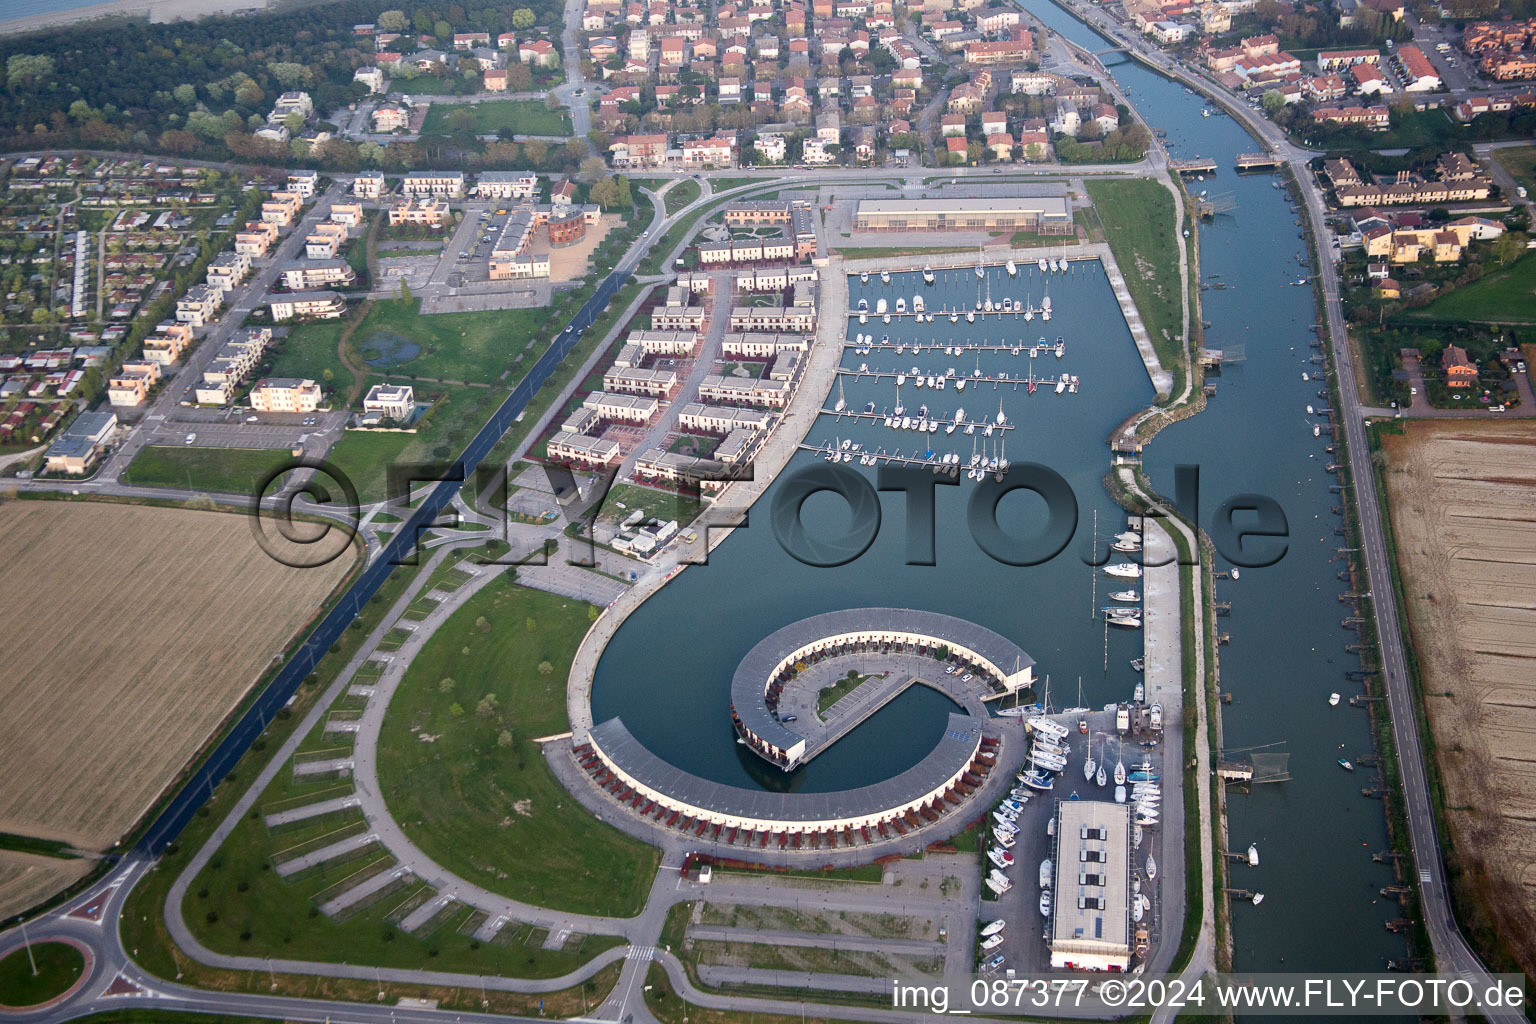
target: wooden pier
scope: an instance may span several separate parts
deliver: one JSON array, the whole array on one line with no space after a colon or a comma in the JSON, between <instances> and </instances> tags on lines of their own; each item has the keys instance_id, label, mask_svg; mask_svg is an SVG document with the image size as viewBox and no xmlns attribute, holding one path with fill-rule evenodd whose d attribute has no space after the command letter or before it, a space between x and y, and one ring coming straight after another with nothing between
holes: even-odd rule
<instances>
[{"instance_id":1,"label":"wooden pier","mask_svg":"<svg viewBox=\"0 0 1536 1024\"><path fill-rule=\"evenodd\" d=\"M974 387L981 384L993 384L996 391L998 385L1009 385L1016 391L1021 387L1027 387L1033 394L1037 389L1053 393L1060 376L1035 377L1031 371L1027 376L1011 377L1002 375L994 376L949 377L942 374L909 374L904 371L876 370L865 370L838 368L839 375L855 379L872 378L879 380L889 379L893 381L900 375L908 378L908 383L913 385L916 391L934 391L949 390L959 382L964 382L967 387ZM938 386L917 388L913 382L919 379L926 381L931 376L939 382ZM956 395L964 395L964 390L956 390ZM1063 394L1076 393L1070 390L1064 390Z\"/></svg>"},{"instance_id":2,"label":"wooden pier","mask_svg":"<svg viewBox=\"0 0 1536 1024\"><path fill-rule=\"evenodd\" d=\"M928 432L936 436L953 424L959 432L974 424L977 428L977 433L963 436L975 436L984 437L1013 430L1015 426L1010 423L998 424L988 417L978 421L968 419L962 423L950 417L927 416L929 424L938 424L939 431ZM846 418L862 421L875 421L881 423L891 414L888 409L877 412L866 412L862 410L845 410L841 412L824 411L824 415L833 417L835 422ZM901 418L908 418L912 420L913 426L907 429L915 431L915 425L924 417L913 415L911 410L907 410ZM896 430L901 429L893 425L891 429Z\"/></svg>"},{"instance_id":3,"label":"wooden pier","mask_svg":"<svg viewBox=\"0 0 1536 1024\"><path fill-rule=\"evenodd\" d=\"M940 461L945 454L961 454L936 452L931 458L924 457L924 449L915 449L911 455L904 454L899 450L888 452L882 448L874 451L842 451L841 455L848 457L849 461L859 460L860 464L917 466L931 468L935 474L946 472L957 477L962 470L970 471L967 457L961 456L962 462L945 463ZM798 447L802 450L824 457L832 449L828 444L817 445L802 442Z\"/></svg>"},{"instance_id":4,"label":"wooden pier","mask_svg":"<svg viewBox=\"0 0 1536 1024\"><path fill-rule=\"evenodd\" d=\"M932 338L929 342L897 341L864 342L844 341L844 351L863 352L897 352L904 355L908 351L915 355L925 352L955 356L984 353L1009 353L1036 358L1043 354L1054 354L1056 342L980 343L944 343Z\"/></svg>"},{"instance_id":5,"label":"wooden pier","mask_svg":"<svg viewBox=\"0 0 1536 1024\"><path fill-rule=\"evenodd\" d=\"M1278 168L1281 162L1279 157L1268 153L1244 153L1236 155L1235 166L1238 171L1269 170Z\"/></svg>"}]
</instances>

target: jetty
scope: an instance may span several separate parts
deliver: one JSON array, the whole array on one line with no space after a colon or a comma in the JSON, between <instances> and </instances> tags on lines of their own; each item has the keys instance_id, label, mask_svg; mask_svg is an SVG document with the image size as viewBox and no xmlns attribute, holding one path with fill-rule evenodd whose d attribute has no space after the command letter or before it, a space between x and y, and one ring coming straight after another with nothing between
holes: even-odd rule
<instances>
[{"instance_id":1,"label":"jetty","mask_svg":"<svg viewBox=\"0 0 1536 1024\"><path fill-rule=\"evenodd\" d=\"M1281 162L1280 158L1272 153L1242 153L1237 155L1234 162L1237 171L1270 170L1278 168Z\"/></svg>"},{"instance_id":2,"label":"jetty","mask_svg":"<svg viewBox=\"0 0 1536 1024\"><path fill-rule=\"evenodd\" d=\"M1168 160L1168 165L1170 169L1180 174L1208 173L1213 174L1218 171L1218 162L1213 158L1207 158L1197 157L1193 158Z\"/></svg>"}]
</instances>

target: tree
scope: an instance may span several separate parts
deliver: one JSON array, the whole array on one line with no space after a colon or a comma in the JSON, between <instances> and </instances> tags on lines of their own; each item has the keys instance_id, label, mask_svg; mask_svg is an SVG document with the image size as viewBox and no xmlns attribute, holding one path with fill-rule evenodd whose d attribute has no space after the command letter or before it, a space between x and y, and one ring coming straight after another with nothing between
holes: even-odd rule
<instances>
[{"instance_id":1,"label":"tree","mask_svg":"<svg viewBox=\"0 0 1536 1024\"><path fill-rule=\"evenodd\" d=\"M600 179L606 174L607 166L603 159L593 156L581 161L579 167L579 178L589 182L594 182Z\"/></svg>"},{"instance_id":2,"label":"tree","mask_svg":"<svg viewBox=\"0 0 1536 1024\"><path fill-rule=\"evenodd\" d=\"M197 99L197 95L195 87L188 83L182 83L175 88L172 95L177 102L184 106L189 107L195 103Z\"/></svg>"},{"instance_id":3,"label":"tree","mask_svg":"<svg viewBox=\"0 0 1536 1024\"><path fill-rule=\"evenodd\" d=\"M294 62L269 62L266 67L279 84L286 90L296 89L312 77L309 69L302 65Z\"/></svg>"},{"instance_id":4,"label":"tree","mask_svg":"<svg viewBox=\"0 0 1536 1024\"><path fill-rule=\"evenodd\" d=\"M377 19L377 24L380 29L391 32L400 32L405 30L408 23L402 10L389 10L381 13Z\"/></svg>"},{"instance_id":5,"label":"tree","mask_svg":"<svg viewBox=\"0 0 1536 1024\"><path fill-rule=\"evenodd\" d=\"M6 61L6 79L9 84L31 87L40 84L41 80L51 76L55 67L54 57L43 55L13 54Z\"/></svg>"},{"instance_id":6,"label":"tree","mask_svg":"<svg viewBox=\"0 0 1536 1024\"><path fill-rule=\"evenodd\" d=\"M477 124L476 115L471 111L462 107L458 107L451 112L448 117L448 125L451 132L473 132Z\"/></svg>"},{"instance_id":7,"label":"tree","mask_svg":"<svg viewBox=\"0 0 1536 1024\"><path fill-rule=\"evenodd\" d=\"M499 747L504 748L510 747L513 742L513 738L512 733L508 730L503 730L498 734L497 743Z\"/></svg>"},{"instance_id":8,"label":"tree","mask_svg":"<svg viewBox=\"0 0 1536 1024\"><path fill-rule=\"evenodd\" d=\"M489 718L495 715L499 702L494 694L488 693L479 701L476 707L475 712L478 717Z\"/></svg>"},{"instance_id":9,"label":"tree","mask_svg":"<svg viewBox=\"0 0 1536 1024\"><path fill-rule=\"evenodd\" d=\"M1267 115L1273 116L1278 111L1285 106L1285 100L1282 94L1277 90L1272 89L1265 92L1262 97L1262 105Z\"/></svg>"},{"instance_id":10,"label":"tree","mask_svg":"<svg viewBox=\"0 0 1536 1024\"><path fill-rule=\"evenodd\" d=\"M1525 250L1528 236L1522 232L1514 231L1507 231L1492 241L1492 253L1495 259L1502 265L1506 265L1519 258Z\"/></svg>"},{"instance_id":11,"label":"tree","mask_svg":"<svg viewBox=\"0 0 1536 1024\"><path fill-rule=\"evenodd\" d=\"M439 19L433 23L432 32L439 40L446 41L450 40L453 34L452 27L447 21Z\"/></svg>"},{"instance_id":12,"label":"tree","mask_svg":"<svg viewBox=\"0 0 1536 1024\"><path fill-rule=\"evenodd\" d=\"M523 7L515 9L512 15L512 25L514 29L525 30L532 27L536 21L536 17L531 9Z\"/></svg>"},{"instance_id":13,"label":"tree","mask_svg":"<svg viewBox=\"0 0 1536 1024\"><path fill-rule=\"evenodd\" d=\"M545 661L541 661L537 667L537 671L542 675L547 676L551 675L553 671L553 665L547 660Z\"/></svg>"},{"instance_id":14,"label":"tree","mask_svg":"<svg viewBox=\"0 0 1536 1024\"><path fill-rule=\"evenodd\" d=\"M532 71L526 64L512 64L506 69L508 78L508 91L520 92L529 90L533 84Z\"/></svg>"}]
</instances>

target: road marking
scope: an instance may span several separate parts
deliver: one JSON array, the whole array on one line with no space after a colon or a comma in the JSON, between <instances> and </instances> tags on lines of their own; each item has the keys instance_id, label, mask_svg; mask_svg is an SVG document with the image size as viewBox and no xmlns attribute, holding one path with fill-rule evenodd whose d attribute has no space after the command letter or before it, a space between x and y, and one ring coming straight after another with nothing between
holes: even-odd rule
<instances>
[{"instance_id":1,"label":"road marking","mask_svg":"<svg viewBox=\"0 0 1536 1024\"><path fill-rule=\"evenodd\" d=\"M1432 879L1432 872L1428 869L1421 869L1419 872L1419 879L1421 883L1426 885L1431 883Z\"/></svg>"}]
</instances>

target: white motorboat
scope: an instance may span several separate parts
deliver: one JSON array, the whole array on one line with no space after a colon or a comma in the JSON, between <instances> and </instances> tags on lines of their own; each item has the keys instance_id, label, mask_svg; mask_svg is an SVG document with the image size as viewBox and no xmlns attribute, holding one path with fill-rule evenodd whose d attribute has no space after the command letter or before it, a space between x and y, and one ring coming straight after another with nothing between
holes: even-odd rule
<instances>
[{"instance_id":1,"label":"white motorboat","mask_svg":"<svg viewBox=\"0 0 1536 1024\"><path fill-rule=\"evenodd\" d=\"M1134 563L1124 562L1110 565L1104 567L1104 572L1108 575L1118 578L1137 579L1142 577L1142 567Z\"/></svg>"},{"instance_id":2,"label":"white motorboat","mask_svg":"<svg viewBox=\"0 0 1536 1024\"><path fill-rule=\"evenodd\" d=\"M1017 267L1013 259L1008 259L1005 265L1006 271L1009 277L1013 277L1017 275Z\"/></svg>"},{"instance_id":3,"label":"white motorboat","mask_svg":"<svg viewBox=\"0 0 1536 1024\"><path fill-rule=\"evenodd\" d=\"M1126 803L1126 794L1124 786L1116 786L1114 792L1114 799L1116 803L1121 804Z\"/></svg>"},{"instance_id":4,"label":"white motorboat","mask_svg":"<svg viewBox=\"0 0 1536 1024\"><path fill-rule=\"evenodd\" d=\"M1070 734L1068 727L1042 715L1038 715L1027 719L1026 723L1031 730L1046 737L1054 737L1058 742L1066 739Z\"/></svg>"},{"instance_id":5,"label":"white motorboat","mask_svg":"<svg viewBox=\"0 0 1536 1024\"><path fill-rule=\"evenodd\" d=\"M925 311L925 302L921 295L914 295L912 302L912 308L914 313L922 315Z\"/></svg>"},{"instance_id":6,"label":"white motorboat","mask_svg":"<svg viewBox=\"0 0 1536 1024\"><path fill-rule=\"evenodd\" d=\"M987 952L1002 944L1004 940L1002 935L992 935L981 940L979 944L979 949L983 952Z\"/></svg>"},{"instance_id":7,"label":"white motorboat","mask_svg":"<svg viewBox=\"0 0 1536 1024\"><path fill-rule=\"evenodd\" d=\"M1041 915L1048 918L1050 915L1052 904L1051 892L1048 889L1041 894L1039 902L1039 907Z\"/></svg>"},{"instance_id":8,"label":"white motorboat","mask_svg":"<svg viewBox=\"0 0 1536 1024\"><path fill-rule=\"evenodd\" d=\"M1011 867L1014 863L1013 855L1005 850L994 847L988 850L988 859L992 861L997 867L1005 869Z\"/></svg>"},{"instance_id":9,"label":"white motorboat","mask_svg":"<svg viewBox=\"0 0 1536 1024\"><path fill-rule=\"evenodd\" d=\"M1138 825L1134 825L1132 835L1132 844L1134 848L1139 848L1144 837L1144 832L1142 827Z\"/></svg>"},{"instance_id":10,"label":"white motorboat","mask_svg":"<svg viewBox=\"0 0 1536 1024\"><path fill-rule=\"evenodd\" d=\"M1005 809L1012 812L1016 815L1023 812L1023 805L1017 802L1010 800L1004 800L1000 806Z\"/></svg>"},{"instance_id":11,"label":"white motorboat","mask_svg":"<svg viewBox=\"0 0 1536 1024\"><path fill-rule=\"evenodd\" d=\"M1329 695L1329 701L1330 706L1336 706L1340 703L1341 697L1339 693L1334 692Z\"/></svg>"},{"instance_id":12,"label":"white motorboat","mask_svg":"<svg viewBox=\"0 0 1536 1024\"><path fill-rule=\"evenodd\" d=\"M1016 842L1016 833L994 828L992 834L995 841L1001 846L1006 849L1012 848Z\"/></svg>"},{"instance_id":13,"label":"white motorboat","mask_svg":"<svg viewBox=\"0 0 1536 1024\"><path fill-rule=\"evenodd\" d=\"M1111 545L1111 550L1122 553L1135 553L1142 550L1142 542L1138 539L1115 539Z\"/></svg>"},{"instance_id":14,"label":"white motorboat","mask_svg":"<svg viewBox=\"0 0 1536 1024\"><path fill-rule=\"evenodd\" d=\"M860 280L862 284L868 284L869 276L868 272L861 272L860 276Z\"/></svg>"},{"instance_id":15,"label":"white motorboat","mask_svg":"<svg viewBox=\"0 0 1536 1024\"><path fill-rule=\"evenodd\" d=\"M1259 852L1256 844L1250 844L1247 852L1248 862L1250 866L1258 866L1260 862Z\"/></svg>"},{"instance_id":16,"label":"white motorboat","mask_svg":"<svg viewBox=\"0 0 1536 1024\"><path fill-rule=\"evenodd\" d=\"M868 309L868 298L860 298L857 308L860 312L866 312ZM860 339L862 340L862 335L860 335Z\"/></svg>"},{"instance_id":17,"label":"white motorboat","mask_svg":"<svg viewBox=\"0 0 1536 1024\"><path fill-rule=\"evenodd\" d=\"M907 311L907 303L905 297L898 297L895 302L895 312L898 314L905 314Z\"/></svg>"},{"instance_id":18,"label":"white motorboat","mask_svg":"<svg viewBox=\"0 0 1536 1024\"><path fill-rule=\"evenodd\" d=\"M1049 268L1048 261L1044 258L1037 259L1037 267L1042 274L1047 272Z\"/></svg>"},{"instance_id":19,"label":"white motorboat","mask_svg":"<svg viewBox=\"0 0 1536 1024\"><path fill-rule=\"evenodd\" d=\"M998 934L1003 931L1006 926L1006 921L1000 918L986 923L982 928L980 933L982 937L990 937Z\"/></svg>"},{"instance_id":20,"label":"white motorboat","mask_svg":"<svg viewBox=\"0 0 1536 1024\"><path fill-rule=\"evenodd\" d=\"M1060 772L1065 770L1067 763L1065 758L1056 757L1048 753L1040 752L1032 752L1029 756L1029 761L1031 766L1051 772Z\"/></svg>"},{"instance_id":21,"label":"white motorboat","mask_svg":"<svg viewBox=\"0 0 1536 1024\"><path fill-rule=\"evenodd\" d=\"M1108 625L1119 628L1128 629L1141 629L1143 622L1138 613L1134 615L1115 615L1107 616Z\"/></svg>"},{"instance_id":22,"label":"white motorboat","mask_svg":"<svg viewBox=\"0 0 1536 1024\"><path fill-rule=\"evenodd\" d=\"M877 300L875 313L880 314L885 314L888 308L888 304L886 298L879 298Z\"/></svg>"},{"instance_id":23,"label":"white motorboat","mask_svg":"<svg viewBox=\"0 0 1536 1024\"><path fill-rule=\"evenodd\" d=\"M1011 882L999 872L995 872L986 878L985 883L989 889L999 896L1005 893L1011 889Z\"/></svg>"},{"instance_id":24,"label":"white motorboat","mask_svg":"<svg viewBox=\"0 0 1536 1024\"><path fill-rule=\"evenodd\" d=\"M1064 373L1060 377L1056 383L1054 389L1055 393L1059 395L1065 392L1069 382L1069 375Z\"/></svg>"},{"instance_id":25,"label":"white motorboat","mask_svg":"<svg viewBox=\"0 0 1536 1024\"><path fill-rule=\"evenodd\" d=\"M1251 902L1255 906L1261 904L1265 897L1263 893L1254 892Z\"/></svg>"},{"instance_id":26,"label":"white motorboat","mask_svg":"<svg viewBox=\"0 0 1536 1024\"><path fill-rule=\"evenodd\" d=\"M891 276L888 270L882 270L880 275L882 284L890 284Z\"/></svg>"},{"instance_id":27,"label":"white motorboat","mask_svg":"<svg viewBox=\"0 0 1536 1024\"><path fill-rule=\"evenodd\" d=\"M1050 791L1054 785L1054 780L1050 775L1037 772L1027 772L1022 780L1027 787L1041 791Z\"/></svg>"},{"instance_id":28,"label":"white motorboat","mask_svg":"<svg viewBox=\"0 0 1536 1024\"><path fill-rule=\"evenodd\" d=\"M1131 909L1131 914L1133 921L1138 923L1143 919L1144 913L1143 909L1139 900L1133 901Z\"/></svg>"},{"instance_id":29,"label":"white motorboat","mask_svg":"<svg viewBox=\"0 0 1536 1024\"><path fill-rule=\"evenodd\" d=\"M972 311L966 311L966 319L967 323L975 323L975 313Z\"/></svg>"},{"instance_id":30,"label":"white motorboat","mask_svg":"<svg viewBox=\"0 0 1536 1024\"><path fill-rule=\"evenodd\" d=\"M1139 591L1133 590L1110 592L1111 599L1123 603L1137 603L1140 599Z\"/></svg>"},{"instance_id":31,"label":"white motorboat","mask_svg":"<svg viewBox=\"0 0 1536 1024\"><path fill-rule=\"evenodd\" d=\"M959 318L958 316L958 312L954 311L951 311L948 318L950 323L957 323Z\"/></svg>"},{"instance_id":32,"label":"white motorboat","mask_svg":"<svg viewBox=\"0 0 1536 1024\"><path fill-rule=\"evenodd\" d=\"M1053 865L1050 858L1046 858L1040 863L1038 875L1039 887L1043 889L1050 889L1052 886L1053 872Z\"/></svg>"},{"instance_id":33,"label":"white motorboat","mask_svg":"<svg viewBox=\"0 0 1536 1024\"><path fill-rule=\"evenodd\" d=\"M1138 680L1133 689L1133 701L1138 704L1143 703L1145 699L1145 685L1143 681Z\"/></svg>"}]
</instances>

